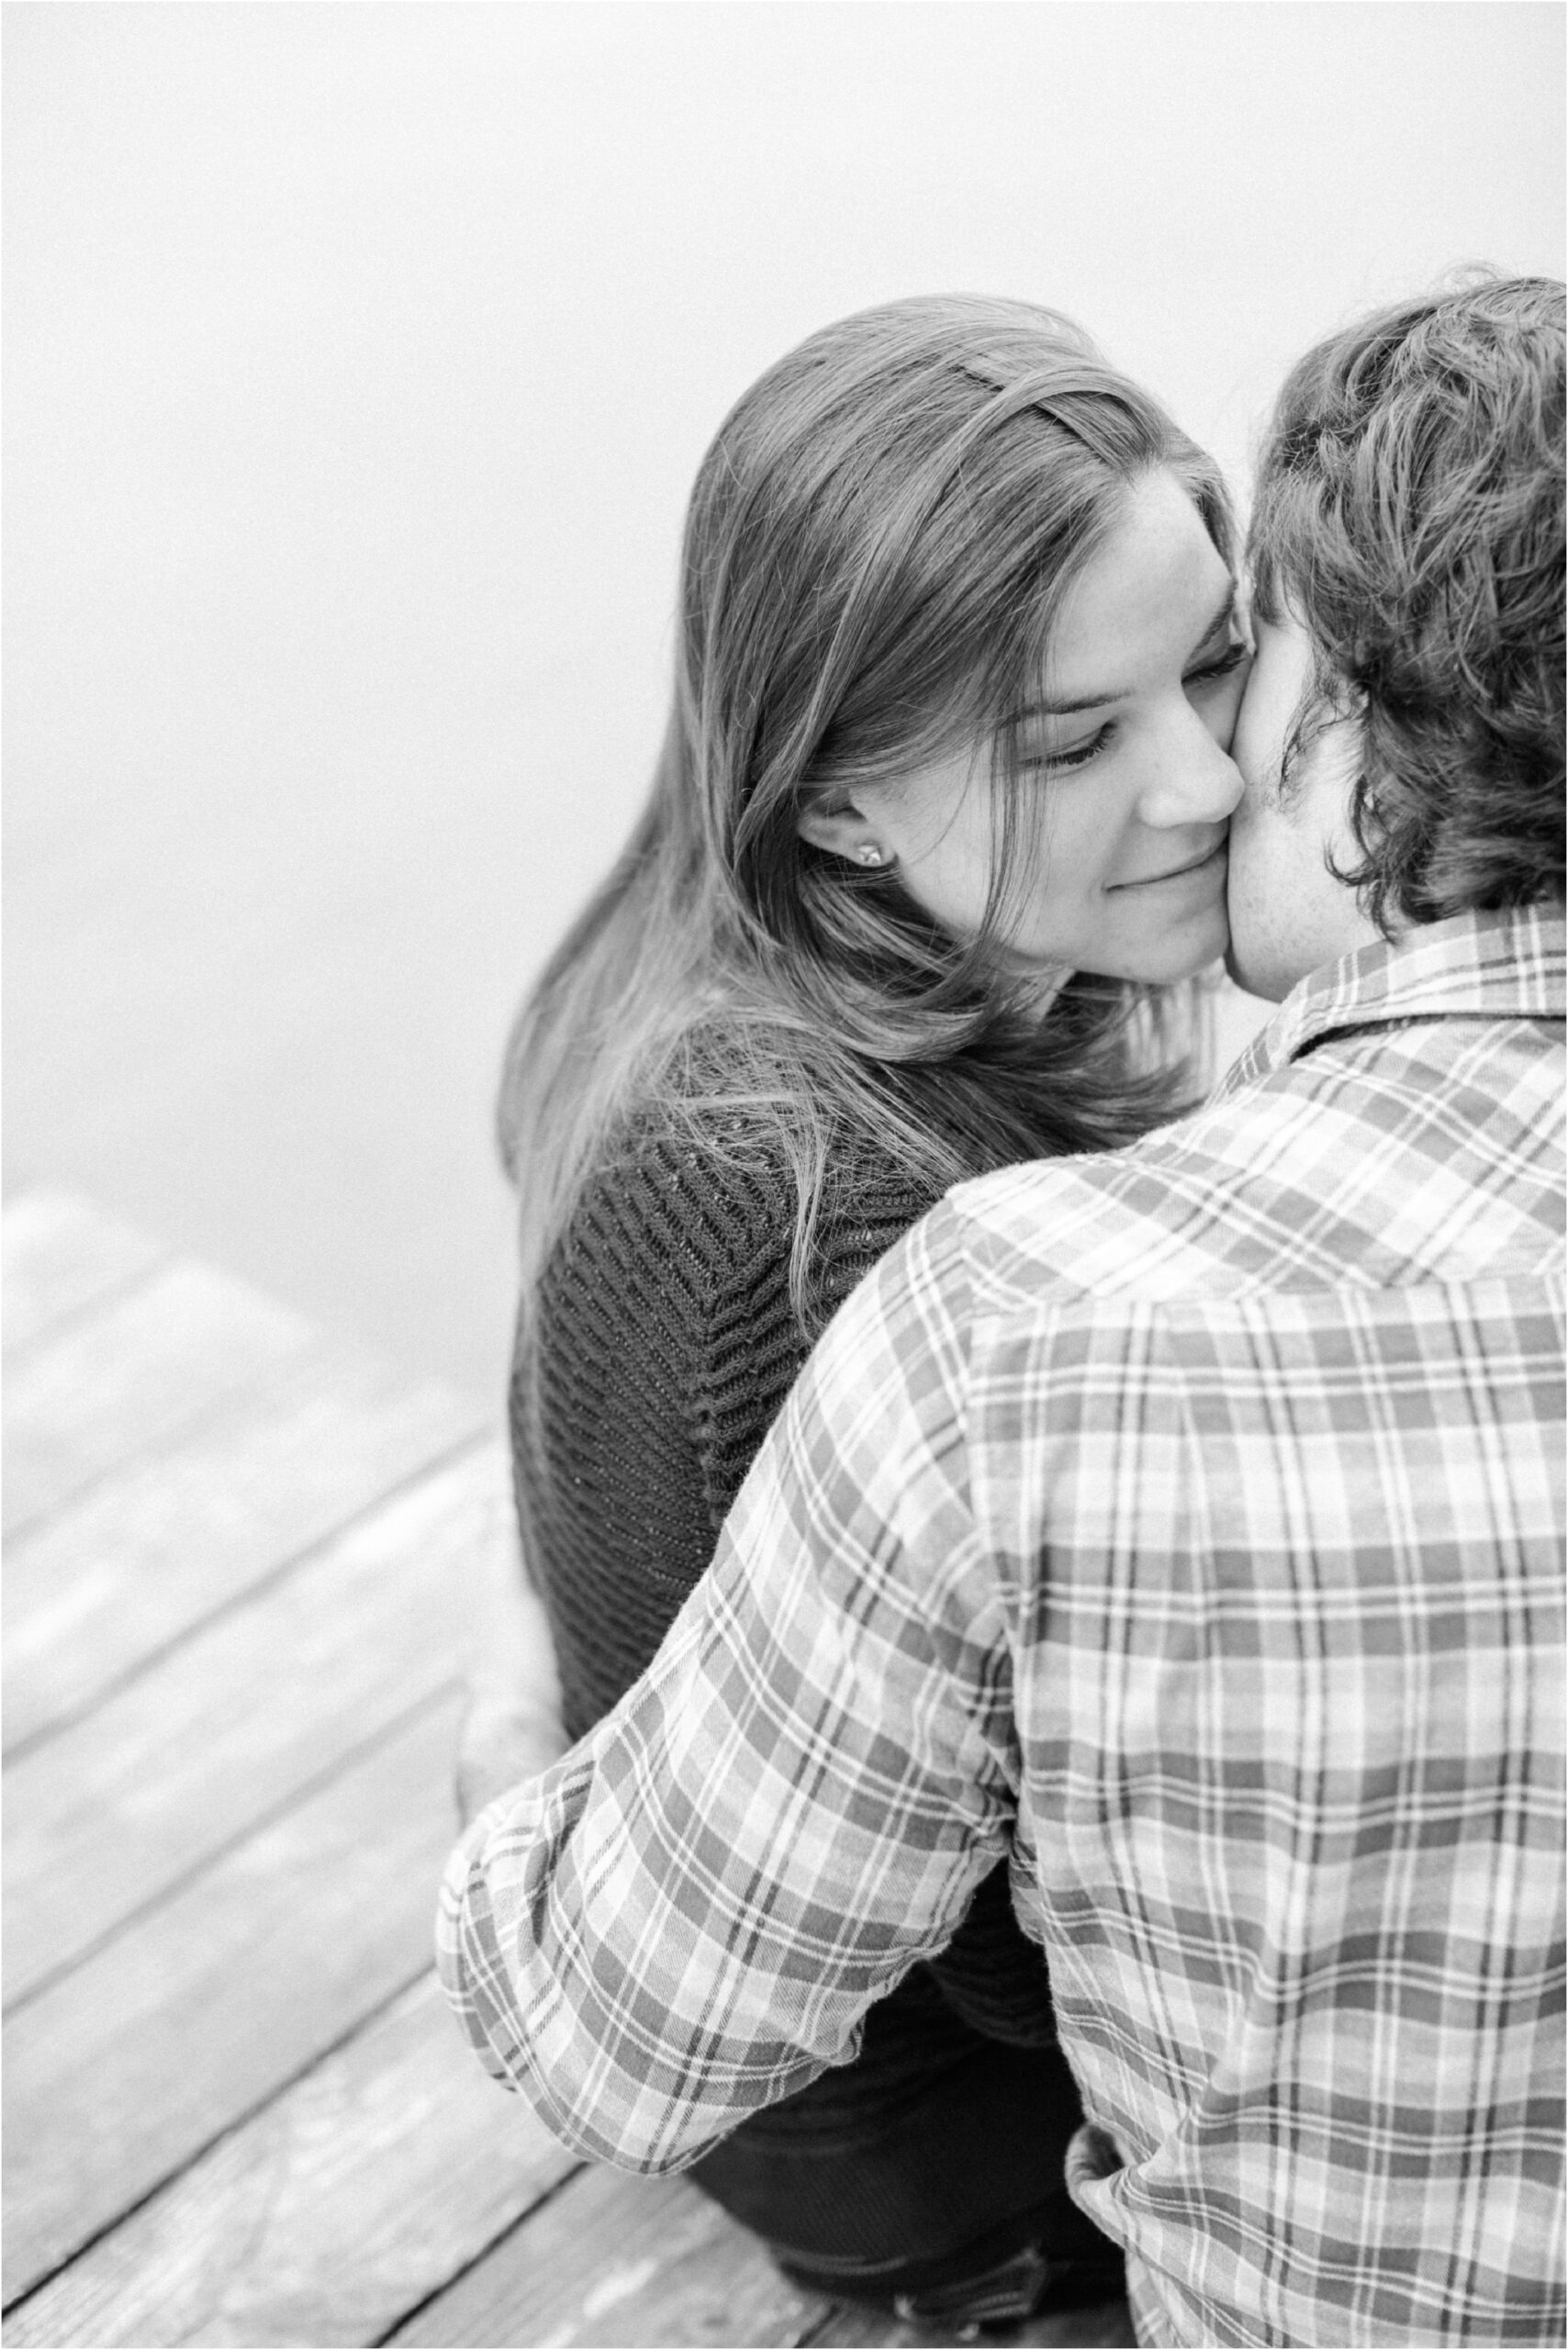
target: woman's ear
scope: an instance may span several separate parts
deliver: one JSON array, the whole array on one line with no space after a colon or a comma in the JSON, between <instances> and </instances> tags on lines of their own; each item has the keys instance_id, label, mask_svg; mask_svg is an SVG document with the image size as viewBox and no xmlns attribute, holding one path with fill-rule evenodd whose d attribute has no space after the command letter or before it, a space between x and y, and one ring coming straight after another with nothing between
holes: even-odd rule
<instances>
[{"instance_id":1,"label":"woman's ear","mask_svg":"<svg viewBox=\"0 0 1568 2350\"><path fill-rule=\"evenodd\" d=\"M867 868L889 866L894 861L866 815L852 804L843 800L837 804L822 798L801 811L796 822L799 836L812 845Z\"/></svg>"}]
</instances>

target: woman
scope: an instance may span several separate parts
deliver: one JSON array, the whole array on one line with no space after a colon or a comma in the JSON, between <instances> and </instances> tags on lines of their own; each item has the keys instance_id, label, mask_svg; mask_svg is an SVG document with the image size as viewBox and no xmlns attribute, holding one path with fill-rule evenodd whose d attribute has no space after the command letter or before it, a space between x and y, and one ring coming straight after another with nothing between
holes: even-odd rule
<instances>
[{"instance_id":1,"label":"woman","mask_svg":"<svg viewBox=\"0 0 1568 2350\"><path fill-rule=\"evenodd\" d=\"M899 302L840 322L790 353L738 403L702 464L687 523L675 703L650 804L620 863L552 961L515 1029L501 1102L502 1144L521 1195L522 1292L510 1408L521 1528L559 1658L566 1736L582 1735L640 1673L700 1571L752 1456L823 1321L874 1261L955 1180L1030 1156L1122 1144L1177 1106L1179 986L1224 948L1224 837L1239 783L1226 754L1246 661L1231 597L1228 510L1215 468L1063 318L1021 303L955 298ZM806 2285L957 2325L1114 2295L1120 2258L1070 2205L1059 2182L1079 2102L1054 2039L1044 1964L1018 1930L999 1874L947 1952L874 2009L859 2058L740 2129L691 2173Z\"/></svg>"}]
</instances>

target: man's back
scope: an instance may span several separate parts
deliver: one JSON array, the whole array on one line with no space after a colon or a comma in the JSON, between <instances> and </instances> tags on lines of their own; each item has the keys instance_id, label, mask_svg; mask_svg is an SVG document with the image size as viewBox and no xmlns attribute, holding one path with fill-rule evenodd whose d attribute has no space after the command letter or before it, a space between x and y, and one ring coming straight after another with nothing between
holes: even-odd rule
<instances>
[{"instance_id":1,"label":"man's back","mask_svg":"<svg viewBox=\"0 0 1568 2350\"><path fill-rule=\"evenodd\" d=\"M1561 2267L1562 1047L1540 920L1482 919L1419 933L1400 954L1361 956L1360 983L1300 998L1213 1107L1121 1159L993 1177L951 1195L952 1252L969 1270L964 1413L973 1533L1011 1633L1017 1786L1014 1892L1045 1940L1063 2036L1100 2133L1081 2145L1077 2185L1100 2222L1126 2242L1149 2336L1190 2343L1327 2339L1324 2309L1344 2311L1344 2341L1546 2340Z\"/></svg>"},{"instance_id":2,"label":"man's back","mask_svg":"<svg viewBox=\"0 0 1568 2350\"><path fill-rule=\"evenodd\" d=\"M477 1822L449 1874L442 1971L480 2053L583 2152L642 2168L678 2168L742 2115L851 2053L866 2006L955 1930L978 1877L1010 1852L1020 1920L1046 1944L1061 2028L1092 2122L1074 2153L1080 2199L1126 2245L1142 2338L1182 2344L1543 2343L1562 2329L1562 920L1540 912L1459 918L1350 958L1294 996L1214 1106L1129 1152L1021 1169L960 1188L869 1276L835 1321L741 1494L719 1555L644 1682L558 1772Z\"/></svg>"}]
</instances>

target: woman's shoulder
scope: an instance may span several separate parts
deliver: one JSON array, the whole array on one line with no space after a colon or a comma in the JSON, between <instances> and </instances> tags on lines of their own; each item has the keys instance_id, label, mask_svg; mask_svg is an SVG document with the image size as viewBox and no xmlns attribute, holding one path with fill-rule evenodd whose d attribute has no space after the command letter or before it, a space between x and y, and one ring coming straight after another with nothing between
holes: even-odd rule
<instances>
[{"instance_id":1,"label":"woman's shoulder","mask_svg":"<svg viewBox=\"0 0 1568 2350\"><path fill-rule=\"evenodd\" d=\"M712 1302L771 1278L787 1279L799 1217L798 1160L780 1125L729 1106L686 1108L678 1121L644 1119L630 1125L602 1155L581 1186L556 1252L556 1270L615 1261L629 1274L633 1259L652 1258L674 1290ZM841 1268L847 1260L866 1268L941 1196L939 1185L913 1172L868 1135L838 1131L824 1145L812 1254L832 1290L843 1291Z\"/></svg>"},{"instance_id":2,"label":"woman's shoulder","mask_svg":"<svg viewBox=\"0 0 1568 2350\"><path fill-rule=\"evenodd\" d=\"M693 1272L717 1273L789 1223L793 1212L788 1157L779 1142L747 1131L734 1117L702 1114L683 1119L679 1125L642 1120L627 1127L603 1149L579 1187L560 1243L568 1253L587 1248L648 1246L662 1255L673 1249Z\"/></svg>"}]
</instances>

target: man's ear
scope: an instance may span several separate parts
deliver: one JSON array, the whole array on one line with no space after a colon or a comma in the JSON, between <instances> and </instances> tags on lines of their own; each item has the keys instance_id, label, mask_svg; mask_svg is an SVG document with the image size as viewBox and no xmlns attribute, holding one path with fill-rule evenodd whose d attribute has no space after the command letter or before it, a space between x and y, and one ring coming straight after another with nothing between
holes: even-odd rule
<instances>
[{"instance_id":1,"label":"man's ear","mask_svg":"<svg viewBox=\"0 0 1568 2350\"><path fill-rule=\"evenodd\" d=\"M823 797L812 801L800 812L797 822L798 835L814 846L859 865L887 864L892 862L874 825L862 811L845 799Z\"/></svg>"}]
</instances>

